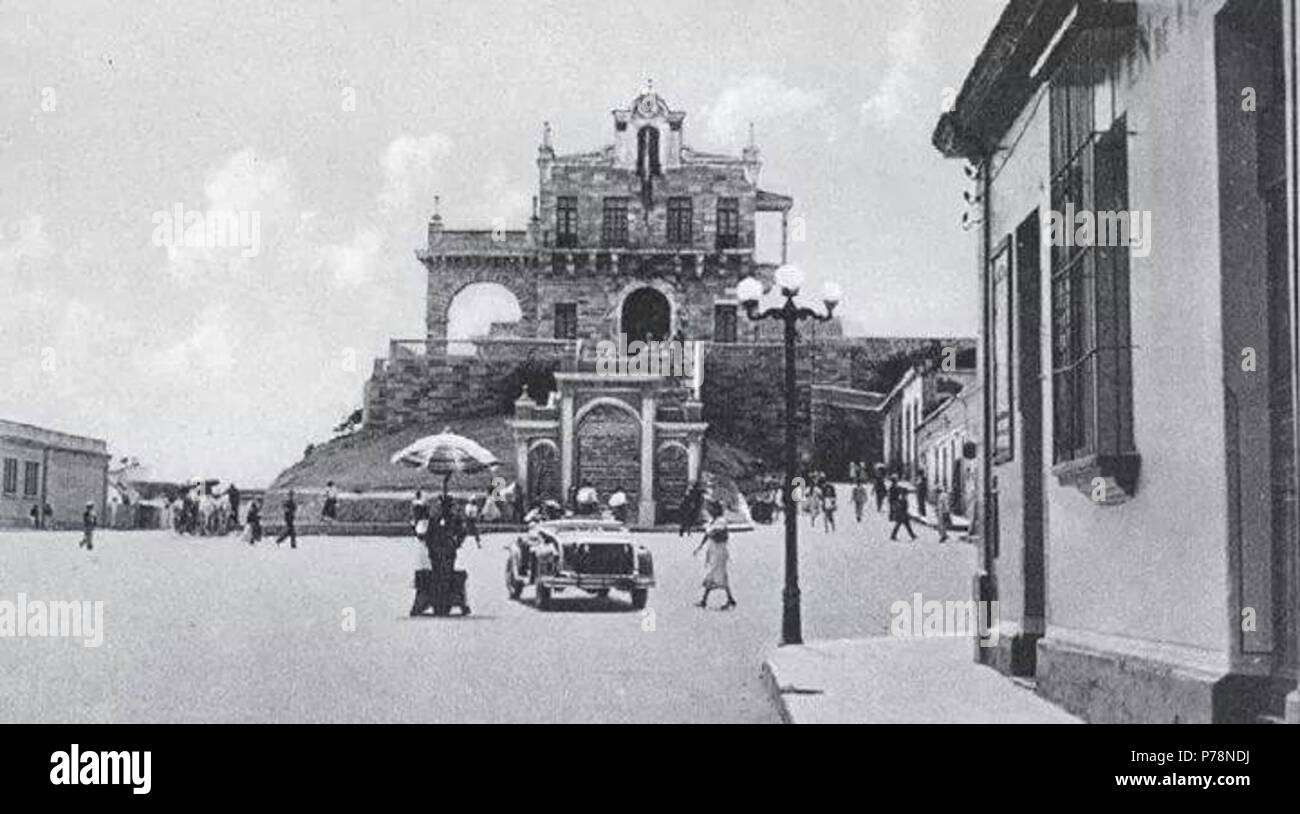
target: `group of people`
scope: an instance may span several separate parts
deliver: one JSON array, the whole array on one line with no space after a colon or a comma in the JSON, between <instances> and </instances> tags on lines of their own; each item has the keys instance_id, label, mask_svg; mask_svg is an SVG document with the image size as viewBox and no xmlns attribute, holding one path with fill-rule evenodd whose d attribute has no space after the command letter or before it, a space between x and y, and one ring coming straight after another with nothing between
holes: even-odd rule
<instances>
[{"instance_id":1,"label":"group of people","mask_svg":"<svg viewBox=\"0 0 1300 814\"><path fill-rule=\"evenodd\" d=\"M887 509L889 522L893 523L890 539L895 540L900 529L906 530L912 541L917 538L911 524L912 516L909 491L915 491L918 511L924 515L932 502L941 542L948 541L952 514L947 493L941 486L935 489L932 501L925 471L921 470L910 488L901 481L897 473L886 476L882 466L873 471L867 470L864 465L854 473L853 499L856 519L860 523L869 498L868 488L874 497L877 512L883 513Z\"/></svg>"},{"instance_id":2,"label":"group of people","mask_svg":"<svg viewBox=\"0 0 1300 814\"><path fill-rule=\"evenodd\" d=\"M917 536L912 526L913 517L910 493L915 492L916 510L924 516L933 511L941 542L947 542L952 522L952 511L949 496L941 486L931 492L926 474L922 469L911 483L904 481L897 472L887 473L883 465L869 466L863 462L853 462L848 465L855 521L860 524L873 499L877 513L885 514L892 525L890 540L897 540L899 531L905 531L913 541ZM794 497L797 505L808 518L814 529L820 524L827 533L835 530L838 504L838 489L822 470L810 470L797 482ZM776 478L767 478L764 487L755 497L752 505L779 510L781 501L780 488ZM693 524L701 498L694 488L683 503L683 522L678 534L684 534ZM761 522L770 522L770 516L754 514L754 520Z\"/></svg>"},{"instance_id":3,"label":"group of people","mask_svg":"<svg viewBox=\"0 0 1300 814\"><path fill-rule=\"evenodd\" d=\"M194 481L190 487L172 498L167 505L171 527L178 533L199 536L210 536L223 535L240 527L239 518L241 495L236 485L230 484L218 493L214 492L212 481Z\"/></svg>"},{"instance_id":4,"label":"group of people","mask_svg":"<svg viewBox=\"0 0 1300 814\"><path fill-rule=\"evenodd\" d=\"M808 484L803 497L803 511L810 516L811 525L815 528L819 519L821 520L825 531L828 533L836 529L835 520L838 504L838 494L835 486L822 471L814 471L809 473L806 480Z\"/></svg>"},{"instance_id":5,"label":"group of people","mask_svg":"<svg viewBox=\"0 0 1300 814\"><path fill-rule=\"evenodd\" d=\"M623 489L617 488L609 496L603 508L599 493L589 480L585 480L571 488L569 499L570 508L576 516L585 517L603 516L607 513L612 518L625 523L628 517L629 498Z\"/></svg>"},{"instance_id":6,"label":"group of people","mask_svg":"<svg viewBox=\"0 0 1300 814\"><path fill-rule=\"evenodd\" d=\"M223 536L233 531L240 533L242 540L252 546L263 540L262 501L258 499L251 500L241 518L241 494L234 484L229 485L218 494L214 492L211 482L196 482L189 488L168 502L170 524L177 533L198 536ZM290 489L282 502L283 529L275 541L278 545L288 540L292 549L297 547L296 522L298 506L295 490ZM334 488L331 481L327 493ZM322 513L333 511L327 507ZM329 508L329 497L325 504Z\"/></svg>"}]
</instances>

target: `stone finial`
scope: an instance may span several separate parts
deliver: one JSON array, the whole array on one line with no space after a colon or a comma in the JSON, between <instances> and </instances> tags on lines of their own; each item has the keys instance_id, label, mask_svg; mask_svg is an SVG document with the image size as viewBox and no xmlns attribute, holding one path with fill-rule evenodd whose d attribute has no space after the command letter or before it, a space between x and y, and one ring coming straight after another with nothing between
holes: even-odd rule
<instances>
[{"instance_id":1,"label":"stone finial","mask_svg":"<svg viewBox=\"0 0 1300 814\"><path fill-rule=\"evenodd\" d=\"M428 239L430 250L438 245L442 239L443 223L440 213L440 196L434 195L434 210L428 225Z\"/></svg>"},{"instance_id":2,"label":"stone finial","mask_svg":"<svg viewBox=\"0 0 1300 814\"><path fill-rule=\"evenodd\" d=\"M542 147L549 149L552 149L552 134L551 127L548 121L543 123L543 132Z\"/></svg>"}]
</instances>

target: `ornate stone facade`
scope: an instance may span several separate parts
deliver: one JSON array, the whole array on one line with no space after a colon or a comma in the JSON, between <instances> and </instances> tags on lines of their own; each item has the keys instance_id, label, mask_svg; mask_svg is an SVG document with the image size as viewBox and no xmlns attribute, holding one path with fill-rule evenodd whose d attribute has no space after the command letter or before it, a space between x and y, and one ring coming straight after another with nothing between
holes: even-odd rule
<instances>
[{"instance_id":1,"label":"ornate stone facade","mask_svg":"<svg viewBox=\"0 0 1300 814\"><path fill-rule=\"evenodd\" d=\"M769 281L775 267L755 258L757 218L780 218L783 262L791 197L759 188L761 164L754 140L737 155L703 153L684 144L684 115L649 90L612 115L613 143L593 152L557 154L547 125L537 151L538 192L527 228L467 231L446 229L438 211L430 220L427 247L416 253L428 272L426 337L392 342L388 359L378 360L366 388L365 425L383 430L452 418L504 415L513 432L517 468L529 498L564 498L586 480L607 496L617 488L626 492L641 526L665 521L701 468L703 433L709 425L767 460L776 461L783 427L780 325L748 322L735 298L736 283L750 275ZM876 362L899 348L919 347L925 339L844 339L838 319L820 326L801 325L797 375L803 390L814 382L860 388ZM448 310L459 292L476 283L496 283L515 296L521 319L474 339L448 338ZM676 341L691 370L612 375L597 363L600 343L620 343L643 339ZM555 372L557 390L544 405L519 396L519 370ZM806 391L797 420L805 427L811 418Z\"/></svg>"}]
</instances>

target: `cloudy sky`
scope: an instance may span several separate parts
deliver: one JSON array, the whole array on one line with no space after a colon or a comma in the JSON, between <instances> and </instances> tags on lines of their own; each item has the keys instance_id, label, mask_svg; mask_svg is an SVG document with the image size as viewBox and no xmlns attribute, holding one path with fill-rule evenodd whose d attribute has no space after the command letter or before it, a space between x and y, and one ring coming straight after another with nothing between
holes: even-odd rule
<instances>
[{"instance_id":1,"label":"cloudy sky","mask_svg":"<svg viewBox=\"0 0 1300 814\"><path fill-rule=\"evenodd\" d=\"M0 417L106 438L114 455L136 455L164 478L208 474L263 485L360 403L363 383L390 338L423 336L424 275L415 258L436 193L449 226L488 227L496 217L522 228L536 183L535 155L543 120L551 121L559 152L596 149L611 139L610 109L627 105L649 78L673 108L686 110L685 141L701 150L737 150L753 120L764 160L763 187L794 195L807 232L791 253L812 280L835 279L846 291L845 314L854 332L880 334L975 333L976 305L970 240L959 228L963 174L928 146L942 104L964 77L1003 4L998 0L613 2L243 2L122 3L41 0L0 4ZM179 205L183 211L242 210L259 214L257 246L158 246L158 226Z\"/></svg>"}]
</instances>

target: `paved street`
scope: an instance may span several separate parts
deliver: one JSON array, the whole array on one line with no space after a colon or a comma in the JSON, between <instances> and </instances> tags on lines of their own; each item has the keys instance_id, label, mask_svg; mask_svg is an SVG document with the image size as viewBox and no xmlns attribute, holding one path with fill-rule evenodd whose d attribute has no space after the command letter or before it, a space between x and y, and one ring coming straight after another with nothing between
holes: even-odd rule
<instances>
[{"instance_id":1,"label":"paved street","mask_svg":"<svg viewBox=\"0 0 1300 814\"><path fill-rule=\"evenodd\" d=\"M103 722L529 721L534 722L775 722L777 717L759 679L760 663L781 629L782 527L775 525L732 537L732 579L739 607L732 611L695 609L703 563L689 554L696 543L667 534L640 535L655 554L658 583L645 612L632 611L618 591L607 600L568 600L547 614L532 607L530 588L521 603L507 600L501 577L507 534L489 537L467 556L473 617L407 619L415 545L395 538L305 538L296 552L265 543L251 549L234 539L177 538L169 532L102 532L94 553L81 552L74 532L0 534L0 600L104 600L104 644L90 649L75 640L0 638L0 721ZM966 544L938 545L936 533L918 526L918 544L887 543L885 524L873 511L862 527L853 524L851 503L841 500L840 532L828 534L801 521L801 557L806 639L881 635L888 631L890 604L919 590L929 599L965 599L976 555ZM351 608L356 630L344 629Z\"/></svg>"}]
</instances>

